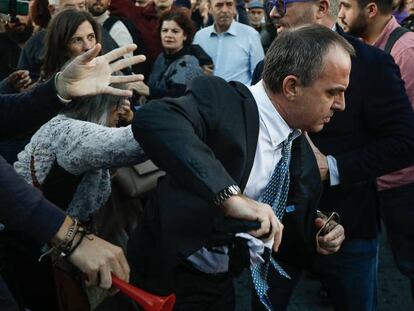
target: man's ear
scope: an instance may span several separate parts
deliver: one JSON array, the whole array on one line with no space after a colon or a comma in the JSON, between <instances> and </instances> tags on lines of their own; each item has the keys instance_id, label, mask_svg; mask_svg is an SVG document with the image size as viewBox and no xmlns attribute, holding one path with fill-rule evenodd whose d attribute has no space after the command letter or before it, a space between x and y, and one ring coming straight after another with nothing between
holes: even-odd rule
<instances>
[{"instance_id":1,"label":"man's ear","mask_svg":"<svg viewBox=\"0 0 414 311\"><path fill-rule=\"evenodd\" d=\"M284 78L282 85L282 91L287 100L292 101L294 101L299 93L299 89L300 85L299 79L295 76L293 75L289 75Z\"/></svg>"},{"instance_id":2,"label":"man's ear","mask_svg":"<svg viewBox=\"0 0 414 311\"><path fill-rule=\"evenodd\" d=\"M330 4L329 0L321 0L317 3L316 18L318 20L319 20L329 15L329 12Z\"/></svg>"},{"instance_id":3,"label":"man's ear","mask_svg":"<svg viewBox=\"0 0 414 311\"><path fill-rule=\"evenodd\" d=\"M372 2L373 3L369 3L366 7L365 10L367 14L368 18L372 18L376 17L379 13L379 10L377 4Z\"/></svg>"}]
</instances>

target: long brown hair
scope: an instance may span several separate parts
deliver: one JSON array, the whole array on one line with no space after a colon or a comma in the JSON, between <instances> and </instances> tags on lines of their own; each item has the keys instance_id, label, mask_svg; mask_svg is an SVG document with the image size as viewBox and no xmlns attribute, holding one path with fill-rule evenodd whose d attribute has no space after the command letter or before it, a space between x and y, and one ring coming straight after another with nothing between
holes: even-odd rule
<instances>
[{"instance_id":1,"label":"long brown hair","mask_svg":"<svg viewBox=\"0 0 414 311\"><path fill-rule=\"evenodd\" d=\"M58 13L49 23L45 39L45 48L44 59L41 74L41 79L46 79L58 71L70 59L67 55L67 47L71 38L76 32L79 26L86 21L90 23L94 31L97 43L101 43L101 31L99 25L88 12L71 9L67 9Z\"/></svg>"}]
</instances>

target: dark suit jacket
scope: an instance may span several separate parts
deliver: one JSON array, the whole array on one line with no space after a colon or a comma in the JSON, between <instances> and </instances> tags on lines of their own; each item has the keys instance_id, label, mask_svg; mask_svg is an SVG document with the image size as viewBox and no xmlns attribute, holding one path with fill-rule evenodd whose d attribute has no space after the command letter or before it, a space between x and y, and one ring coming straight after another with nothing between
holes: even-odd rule
<instances>
[{"instance_id":1,"label":"dark suit jacket","mask_svg":"<svg viewBox=\"0 0 414 311\"><path fill-rule=\"evenodd\" d=\"M133 132L149 157L168 174L160 180L155 194L145 209L145 216L131 240L128 251L133 267L143 272L154 274L162 274L165 269L171 268L203 246L227 244L233 235L216 231L217 225L224 217L220 209L212 203L218 191L237 183L243 191L246 184L252 167L256 149L259 127L259 120L257 107L253 97L246 87L238 83L227 83L218 77L201 77L195 79L184 97L175 99L167 98L151 102L140 109L136 114L133 124ZM314 207L318 197L320 182L318 170L312 153L305 139L299 137L292 149L292 161L301 172L292 173L292 187L300 191L311 189L294 203L303 204L303 209L297 208L303 217L306 213L307 203ZM299 164L306 151L310 160L306 170ZM305 180L311 186L307 188L299 184L299 178L305 175L310 178ZM303 228L314 227L303 223ZM314 238L313 233L310 239L312 245ZM313 245L308 249L314 249Z\"/></svg>"},{"instance_id":2,"label":"dark suit jacket","mask_svg":"<svg viewBox=\"0 0 414 311\"><path fill-rule=\"evenodd\" d=\"M63 222L65 214L52 204L45 199L38 190L27 184L25 180L16 174L13 168L9 165L0 156L0 222L6 224L10 229L24 233L34 238L40 243L44 243L50 240L56 233ZM0 140L24 133L38 127L55 115L61 106L56 95L53 79L28 92L14 95L0 95Z\"/></svg>"},{"instance_id":3,"label":"dark suit jacket","mask_svg":"<svg viewBox=\"0 0 414 311\"><path fill-rule=\"evenodd\" d=\"M326 155L333 155L337 161L341 185L331 187L327 181L324 187L324 192L320 202L320 209L327 212L336 211L340 214L347 238L362 239L371 239L377 236L379 218L378 210L375 178L390 172L412 165L414 161L414 115L401 78L399 69L392 57L381 50L363 43L356 38L345 34L337 24L337 32L350 42L356 51L356 57L352 57L352 66L349 85L345 95L346 108L344 112L336 113L329 124L327 124L321 132L309 135L317 147ZM256 67L253 77L254 82L260 81L263 68L263 61Z\"/></svg>"}]
</instances>

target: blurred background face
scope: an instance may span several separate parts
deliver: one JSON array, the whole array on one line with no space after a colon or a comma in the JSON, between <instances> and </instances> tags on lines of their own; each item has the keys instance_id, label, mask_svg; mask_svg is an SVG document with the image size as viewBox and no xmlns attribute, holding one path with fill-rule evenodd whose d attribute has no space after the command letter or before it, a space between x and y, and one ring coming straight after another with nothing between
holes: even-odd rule
<instances>
[{"instance_id":1,"label":"blurred background face","mask_svg":"<svg viewBox=\"0 0 414 311\"><path fill-rule=\"evenodd\" d=\"M187 38L187 37L182 28L174 21L164 21L162 25L160 33L161 33L161 40L163 47L167 54L172 54L177 52L183 48L184 42Z\"/></svg>"},{"instance_id":2,"label":"blurred background face","mask_svg":"<svg viewBox=\"0 0 414 311\"><path fill-rule=\"evenodd\" d=\"M85 21L78 27L75 33L69 41L67 48L68 49L67 53L68 58L71 59L78 56L92 48L96 45L96 40L95 33L93 29L91 24L87 21Z\"/></svg>"},{"instance_id":3,"label":"blurred background face","mask_svg":"<svg viewBox=\"0 0 414 311\"><path fill-rule=\"evenodd\" d=\"M214 18L214 22L218 31L223 31L227 30L230 26L233 20L236 13L235 4L233 0L211 0L211 7L210 12Z\"/></svg>"},{"instance_id":4,"label":"blurred background face","mask_svg":"<svg viewBox=\"0 0 414 311\"><path fill-rule=\"evenodd\" d=\"M85 0L49 0L49 10L51 15L53 16L55 15L62 10L67 9L76 9L81 11L85 11L86 9L86 5Z\"/></svg>"},{"instance_id":5,"label":"blurred background face","mask_svg":"<svg viewBox=\"0 0 414 311\"><path fill-rule=\"evenodd\" d=\"M157 9L161 11L168 10L170 9L173 3L173 0L154 0L154 3Z\"/></svg>"},{"instance_id":6,"label":"blurred background face","mask_svg":"<svg viewBox=\"0 0 414 311\"><path fill-rule=\"evenodd\" d=\"M311 24L315 23L314 9L315 3L313 2L294 2L286 4L286 12L282 17L277 11L276 7L273 7L270 12L270 16L274 21L277 28L278 34L286 28L294 27L305 24Z\"/></svg>"},{"instance_id":7,"label":"blurred background face","mask_svg":"<svg viewBox=\"0 0 414 311\"><path fill-rule=\"evenodd\" d=\"M19 44L22 44L26 42L31 36L33 32L33 26L31 21L28 16L24 15L16 15L17 19L15 21L7 23L5 26L5 30L12 39Z\"/></svg>"},{"instance_id":8,"label":"blurred background face","mask_svg":"<svg viewBox=\"0 0 414 311\"><path fill-rule=\"evenodd\" d=\"M94 16L98 16L102 15L105 11L107 11L110 4L110 0L86 0L86 3L88 11Z\"/></svg>"},{"instance_id":9,"label":"blurred background face","mask_svg":"<svg viewBox=\"0 0 414 311\"><path fill-rule=\"evenodd\" d=\"M254 9L249 9L248 13L250 25L256 28L260 27L261 24L264 17L264 9L256 8L252 8Z\"/></svg>"}]
</instances>

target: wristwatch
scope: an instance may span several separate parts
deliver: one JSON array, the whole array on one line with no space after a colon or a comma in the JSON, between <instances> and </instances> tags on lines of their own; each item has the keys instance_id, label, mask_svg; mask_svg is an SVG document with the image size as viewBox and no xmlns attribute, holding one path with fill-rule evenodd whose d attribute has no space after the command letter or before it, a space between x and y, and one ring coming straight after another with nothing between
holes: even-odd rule
<instances>
[{"instance_id":1,"label":"wristwatch","mask_svg":"<svg viewBox=\"0 0 414 311\"><path fill-rule=\"evenodd\" d=\"M238 185L232 185L226 188L225 188L219 192L218 193L216 196L214 201L215 205L220 206L222 205L222 203L232 196L239 195L241 194L241 191Z\"/></svg>"}]
</instances>

